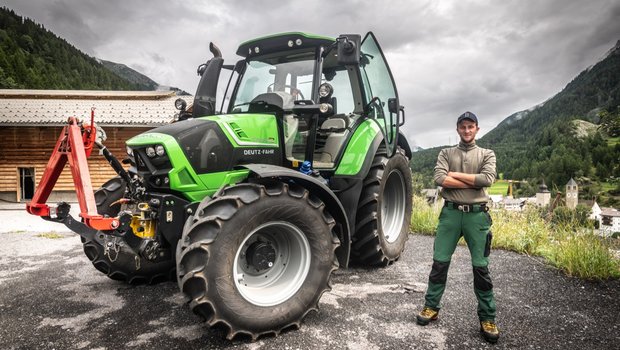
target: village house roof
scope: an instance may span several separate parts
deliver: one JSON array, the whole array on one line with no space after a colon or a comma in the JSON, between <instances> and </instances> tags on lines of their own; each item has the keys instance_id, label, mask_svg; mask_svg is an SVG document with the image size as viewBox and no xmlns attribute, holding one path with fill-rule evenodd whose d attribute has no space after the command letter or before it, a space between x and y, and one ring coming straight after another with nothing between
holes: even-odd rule
<instances>
[{"instance_id":1,"label":"village house roof","mask_svg":"<svg viewBox=\"0 0 620 350\"><path fill-rule=\"evenodd\" d=\"M568 186L578 186L578 185L573 178L570 178L569 182L565 185Z\"/></svg>"},{"instance_id":2,"label":"village house roof","mask_svg":"<svg viewBox=\"0 0 620 350\"><path fill-rule=\"evenodd\" d=\"M525 200L526 199L518 198L504 198L503 202L504 202L505 205L521 205Z\"/></svg>"},{"instance_id":3,"label":"village house roof","mask_svg":"<svg viewBox=\"0 0 620 350\"><path fill-rule=\"evenodd\" d=\"M545 183L543 178L541 185L539 187L539 192L537 193L549 193L548 188Z\"/></svg>"},{"instance_id":4,"label":"village house roof","mask_svg":"<svg viewBox=\"0 0 620 350\"><path fill-rule=\"evenodd\" d=\"M172 91L100 91L78 90L6 90L0 89L0 126L56 126L64 125L68 117L76 117L83 120L90 119L91 108L95 107L95 120L99 125L148 126L155 126L170 123L178 111L174 108L174 101L178 98L184 98L189 105L193 102L193 96L178 96Z\"/></svg>"},{"instance_id":5,"label":"village house roof","mask_svg":"<svg viewBox=\"0 0 620 350\"><path fill-rule=\"evenodd\" d=\"M620 211L616 210L611 210L605 209L607 210L602 210L600 214L602 216L619 217L620 217Z\"/></svg>"},{"instance_id":6,"label":"village house roof","mask_svg":"<svg viewBox=\"0 0 620 350\"><path fill-rule=\"evenodd\" d=\"M421 193L428 197L433 197L437 196L438 192L437 189L423 189L422 188Z\"/></svg>"}]
</instances>

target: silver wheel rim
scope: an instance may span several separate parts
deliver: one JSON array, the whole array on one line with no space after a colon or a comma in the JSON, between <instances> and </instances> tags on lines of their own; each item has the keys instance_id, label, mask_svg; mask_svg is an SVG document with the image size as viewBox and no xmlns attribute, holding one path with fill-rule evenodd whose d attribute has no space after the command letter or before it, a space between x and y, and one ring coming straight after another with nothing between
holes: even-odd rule
<instances>
[{"instance_id":1,"label":"silver wheel rim","mask_svg":"<svg viewBox=\"0 0 620 350\"><path fill-rule=\"evenodd\" d=\"M236 288L245 300L257 306L271 306L279 304L291 298L301 287L310 269L310 245L304 233L298 227L287 222L279 221L274 221L259 226L247 235L236 253L233 266L234 280ZM257 256L253 251L258 246L269 252L270 259L259 259L262 263L253 263L252 256Z\"/></svg>"},{"instance_id":2,"label":"silver wheel rim","mask_svg":"<svg viewBox=\"0 0 620 350\"><path fill-rule=\"evenodd\" d=\"M406 201L405 196L406 190L403 175L398 171L393 169L389 174L385 185L381 202L381 223L383 235L388 243L393 243L398 239L401 234L405 213L405 207Z\"/></svg>"}]
</instances>

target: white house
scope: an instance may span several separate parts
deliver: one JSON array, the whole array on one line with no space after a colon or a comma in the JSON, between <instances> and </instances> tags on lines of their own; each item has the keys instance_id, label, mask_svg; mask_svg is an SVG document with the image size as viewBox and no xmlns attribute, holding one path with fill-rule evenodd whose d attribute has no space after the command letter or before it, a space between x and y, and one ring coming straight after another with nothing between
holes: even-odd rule
<instances>
[{"instance_id":1,"label":"white house","mask_svg":"<svg viewBox=\"0 0 620 350\"><path fill-rule=\"evenodd\" d=\"M610 235L616 232L620 232L620 211L613 209L609 209L605 208L607 209L601 211L600 215L600 227L599 227L601 234L606 235Z\"/></svg>"},{"instance_id":2,"label":"white house","mask_svg":"<svg viewBox=\"0 0 620 350\"><path fill-rule=\"evenodd\" d=\"M595 220L599 220L600 219L600 215L602 211L597 202L595 200L591 208L591 211L589 217L589 219Z\"/></svg>"},{"instance_id":3,"label":"white house","mask_svg":"<svg viewBox=\"0 0 620 350\"><path fill-rule=\"evenodd\" d=\"M503 195L489 195L490 201L490 203L489 204L491 208L496 209L503 207L502 206L502 202L504 198Z\"/></svg>"},{"instance_id":4,"label":"white house","mask_svg":"<svg viewBox=\"0 0 620 350\"><path fill-rule=\"evenodd\" d=\"M525 203L525 199L520 198L516 199L512 198L505 198L503 201L504 207L506 210L513 211L521 211Z\"/></svg>"}]
</instances>

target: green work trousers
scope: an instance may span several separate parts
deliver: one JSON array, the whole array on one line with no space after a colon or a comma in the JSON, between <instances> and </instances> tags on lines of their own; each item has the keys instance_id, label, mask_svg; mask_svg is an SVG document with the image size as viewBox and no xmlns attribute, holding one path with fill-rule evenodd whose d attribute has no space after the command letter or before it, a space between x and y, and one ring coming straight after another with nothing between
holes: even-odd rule
<instances>
[{"instance_id":1,"label":"green work trousers","mask_svg":"<svg viewBox=\"0 0 620 350\"><path fill-rule=\"evenodd\" d=\"M439 311L440 301L445 288L450 261L459 240L463 235L470 252L474 277L474 291L478 301L478 316L481 321L488 320L494 321L496 313L496 307L492 290L493 286L488 271L488 259L492 236L490 229L492 222L490 215L486 211L470 212L463 212L457 209L443 207L440 216L434 243L433 266L429 278L428 288L425 298L425 306Z\"/></svg>"}]
</instances>

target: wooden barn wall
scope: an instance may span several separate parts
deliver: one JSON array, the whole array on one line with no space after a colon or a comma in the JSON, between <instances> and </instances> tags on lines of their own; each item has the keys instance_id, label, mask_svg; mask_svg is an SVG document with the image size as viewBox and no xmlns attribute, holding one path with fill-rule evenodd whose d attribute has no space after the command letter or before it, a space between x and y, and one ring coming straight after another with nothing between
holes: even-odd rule
<instances>
[{"instance_id":1,"label":"wooden barn wall","mask_svg":"<svg viewBox=\"0 0 620 350\"><path fill-rule=\"evenodd\" d=\"M10 127L0 126L0 192L8 191L16 193L16 201L19 184L19 173L18 168L35 168L36 185L38 186L50 156L63 127ZM121 127L104 127L108 139L103 143L120 160L126 157L125 141L132 137L151 128ZM93 188L98 188L106 181L116 175L103 156L99 155L96 148L88 159ZM73 191L74 187L69 166L67 163L53 191Z\"/></svg>"}]
</instances>

